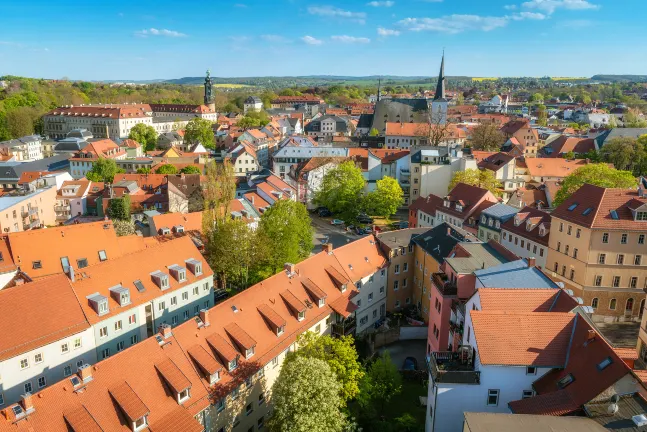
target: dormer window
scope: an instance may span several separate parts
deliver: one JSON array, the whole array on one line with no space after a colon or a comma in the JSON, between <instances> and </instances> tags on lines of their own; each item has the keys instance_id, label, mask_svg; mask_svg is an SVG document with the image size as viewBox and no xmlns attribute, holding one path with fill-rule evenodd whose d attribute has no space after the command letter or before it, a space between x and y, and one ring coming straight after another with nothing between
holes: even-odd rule
<instances>
[{"instance_id":1,"label":"dormer window","mask_svg":"<svg viewBox=\"0 0 647 432\"><path fill-rule=\"evenodd\" d=\"M185 263L191 272L196 276L201 275L202 273L202 262L198 260L192 258L187 260L186 259Z\"/></svg>"},{"instance_id":2,"label":"dormer window","mask_svg":"<svg viewBox=\"0 0 647 432\"><path fill-rule=\"evenodd\" d=\"M484 224L486 224L486 221L487 219L485 215L484 214L481 218L481 222Z\"/></svg>"},{"instance_id":3,"label":"dormer window","mask_svg":"<svg viewBox=\"0 0 647 432\"><path fill-rule=\"evenodd\" d=\"M229 361L228 368L229 372L233 371L234 370L238 367L238 359L237 357Z\"/></svg>"},{"instance_id":4,"label":"dormer window","mask_svg":"<svg viewBox=\"0 0 647 432\"><path fill-rule=\"evenodd\" d=\"M178 403L182 403L190 398L190 388L187 388L182 391L178 393Z\"/></svg>"},{"instance_id":5,"label":"dormer window","mask_svg":"<svg viewBox=\"0 0 647 432\"><path fill-rule=\"evenodd\" d=\"M173 276L178 282L182 282L186 281L186 269L176 264L174 264L168 267L168 268L170 272Z\"/></svg>"},{"instance_id":6,"label":"dormer window","mask_svg":"<svg viewBox=\"0 0 647 432\"><path fill-rule=\"evenodd\" d=\"M462 212L463 210L463 206L459 204L458 205L457 203L455 207L458 212Z\"/></svg>"},{"instance_id":7,"label":"dormer window","mask_svg":"<svg viewBox=\"0 0 647 432\"><path fill-rule=\"evenodd\" d=\"M279 327L278 327L276 332L277 336L279 336L284 333L285 326L281 326Z\"/></svg>"},{"instance_id":8,"label":"dormer window","mask_svg":"<svg viewBox=\"0 0 647 432\"><path fill-rule=\"evenodd\" d=\"M118 285L110 288L110 293L113 299L122 307L126 305L130 304L131 300L130 301L129 289L120 285Z\"/></svg>"},{"instance_id":9,"label":"dormer window","mask_svg":"<svg viewBox=\"0 0 647 432\"><path fill-rule=\"evenodd\" d=\"M647 212L637 212L636 215L636 220L639 221L647 221Z\"/></svg>"},{"instance_id":10,"label":"dormer window","mask_svg":"<svg viewBox=\"0 0 647 432\"><path fill-rule=\"evenodd\" d=\"M496 220L495 225L495 226L498 230L500 227L500 221L498 220Z\"/></svg>"},{"instance_id":11,"label":"dormer window","mask_svg":"<svg viewBox=\"0 0 647 432\"><path fill-rule=\"evenodd\" d=\"M100 316L107 314L109 311L108 298L102 295L97 292L91 295L87 296L90 306L94 309L96 313Z\"/></svg>"},{"instance_id":12,"label":"dormer window","mask_svg":"<svg viewBox=\"0 0 647 432\"><path fill-rule=\"evenodd\" d=\"M444 202L444 207L449 208L450 206L450 201L446 200Z\"/></svg>"},{"instance_id":13,"label":"dormer window","mask_svg":"<svg viewBox=\"0 0 647 432\"><path fill-rule=\"evenodd\" d=\"M133 432L137 432L147 427L148 426L147 419L147 415L138 419L132 424Z\"/></svg>"},{"instance_id":14,"label":"dormer window","mask_svg":"<svg viewBox=\"0 0 647 432\"><path fill-rule=\"evenodd\" d=\"M318 300L318 307L323 307L325 304L325 299L323 298Z\"/></svg>"},{"instance_id":15,"label":"dormer window","mask_svg":"<svg viewBox=\"0 0 647 432\"><path fill-rule=\"evenodd\" d=\"M299 312L298 313L298 321L303 321L301 320L305 319L305 311L301 311Z\"/></svg>"},{"instance_id":16,"label":"dormer window","mask_svg":"<svg viewBox=\"0 0 647 432\"><path fill-rule=\"evenodd\" d=\"M150 274L153 281L159 288L163 290L168 289L170 285L169 282L168 275L158 270Z\"/></svg>"},{"instance_id":17,"label":"dormer window","mask_svg":"<svg viewBox=\"0 0 647 432\"><path fill-rule=\"evenodd\" d=\"M246 359L249 358L254 355L255 351L255 347L254 346L250 347L252 348L246 349L245 354Z\"/></svg>"},{"instance_id":18,"label":"dormer window","mask_svg":"<svg viewBox=\"0 0 647 432\"><path fill-rule=\"evenodd\" d=\"M515 226L519 226L521 223L521 218L519 217L515 217Z\"/></svg>"},{"instance_id":19,"label":"dormer window","mask_svg":"<svg viewBox=\"0 0 647 432\"><path fill-rule=\"evenodd\" d=\"M220 371L218 371L214 373L209 375L209 380L210 384L214 384L218 382L220 379Z\"/></svg>"}]
</instances>

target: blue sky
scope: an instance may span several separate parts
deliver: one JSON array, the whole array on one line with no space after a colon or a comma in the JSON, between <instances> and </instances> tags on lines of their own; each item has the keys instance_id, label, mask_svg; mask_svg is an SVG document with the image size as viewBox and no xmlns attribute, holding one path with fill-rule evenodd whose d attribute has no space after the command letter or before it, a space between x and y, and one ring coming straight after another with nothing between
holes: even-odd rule
<instances>
[{"instance_id":1,"label":"blue sky","mask_svg":"<svg viewBox=\"0 0 647 432\"><path fill-rule=\"evenodd\" d=\"M442 48L446 50L446 71L447 75L490 76L590 76L597 73L647 74L647 39L644 29L645 0L313 0L155 1L143 0L126 2L82 1L0 0L0 75L9 74L37 77L97 80L106 79L152 79L202 76L208 67L214 76L321 75L437 75Z\"/></svg>"}]
</instances>

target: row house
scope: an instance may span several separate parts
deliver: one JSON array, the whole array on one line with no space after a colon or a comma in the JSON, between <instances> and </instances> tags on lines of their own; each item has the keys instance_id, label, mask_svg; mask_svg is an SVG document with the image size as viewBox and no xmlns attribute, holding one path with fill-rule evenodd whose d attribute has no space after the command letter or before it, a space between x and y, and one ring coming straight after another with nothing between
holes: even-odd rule
<instances>
[{"instance_id":1,"label":"row house","mask_svg":"<svg viewBox=\"0 0 647 432\"><path fill-rule=\"evenodd\" d=\"M480 219L481 212L497 203L498 199L488 190L475 186L459 183L442 199L442 206L436 208L435 222L436 226L442 222L447 222L458 227L472 230L476 233L475 229Z\"/></svg>"},{"instance_id":2,"label":"row house","mask_svg":"<svg viewBox=\"0 0 647 432\"><path fill-rule=\"evenodd\" d=\"M543 184L548 181L562 181L564 178L573 173L578 169L591 163L588 159L579 159L569 160L561 158L530 158L525 161L527 169L527 174L523 176L526 181Z\"/></svg>"},{"instance_id":3,"label":"row house","mask_svg":"<svg viewBox=\"0 0 647 432\"><path fill-rule=\"evenodd\" d=\"M353 301L358 295L357 282L379 274L386 264L376 243L369 238L363 238L334 251L330 247L296 265L287 265L285 270L209 309L202 309L196 317L174 327L162 325L154 336L119 354L99 362L97 367L81 368L78 373L33 395L25 395L19 403L7 406L4 411L8 419L25 421L0 422L0 430L26 431L30 428L58 432L90 425L101 430L155 430L168 428L171 423L174 429L188 432L262 429L270 415L272 403L271 390L287 353L298 348L297 337L308 331L321 335L347 332L359 308Z\"/></svg>"},{"instance_id":4,"label":"row house","mask_svg":"<svg viewBox=\"0 0 647 432\"><path fill-rule=\"evenodd\" d=\"M120 160L126 159L127 153L114 142L109 139L103 139L91 142L85 147L69 159L70 163L70 172L73 178L77 179L84 178L89 171L91 171L95 163L101 158Z\"/></svg>"},{"instance_id":5,"label":"row house","mask_svg":"<svg viewBox=\"0 0 647 432\"><path fill-rule=\"evenodd\" d=\"M582 156L592 151L597 151L595 140L591 138L574 137L563 135L561 135L549 141L541 150L541 154L542 158L558 158L563 159L565 154L572 153L576 156Z\"/></svg>"},{"instance_id":6,"label":"row house","mask_svg":"<svg viewBox=\"0 0 647 432\"><path fill-rule=\"evenodd\" d=\"M300 163L306 162L313 158L326 158L341 157L345 158L349 157L349 148L316 146L309 138L305 138L289 137L284 143L272 156L272 171L276 173L279 177L284 178L289 172L292 165Z\"/></svg>"},{"instance_id":7,"label":"row house","mask_svg":"<svg viewBox=\"0 0 647 432\"><path fill-rule=\"evenodd\" d=\"M56 219L59 223L64 222L72 217L84 215L88 213L87 198L90 193L100 193L104 188L103 182L95 182L85 179L75 180L65 181L59 191L56 197L56 204L54 208L56 215Z\"/></svg>"},{"instance_id":8,"label":"row house","mask_svg":"<svg viewBox=\"0 0 647 432\"><path fill-rule=\"evenodd\" d=\"M549 214L535 208L529 207L525 207L520 210L511 218L501 224L501 232L500 243L507 249L518 256L524 258L534 258L539 268L546 269L546 262L548 255L548 245L551 223L551 219Z\"/></svg>"},{"instance_id":9,"label":"row house","mask_svg":"<svg viewBox=\"0 0 647 432\"><path fill-rule=\"evenodd\" d=\"M239 143L230 151L227 154L225 158L233 165L234 174L238 177L243 177L251 173L258 171L261 166L255 149L252 146L245 143Z\"/></svg>"},{"instance_id":10,"label":"row house","mask_svg":"<svg viewBox=\"0 0 647 432\"><path fill-rule=\"evenodd\" d=\"M23 162L43 159L43 152L42 137L38 135L32 135L0 142L0 152L7 155L17 161Z\"/></svg>"},{"instance_id":11,"label":"row house","mask_svg":"<svg viewBox=\"0 0 647 432\"><path fill-rule=\"evenodd\" d=\"M518 175L516 168L517 159L508 153L499 152L482 160L478 165L479 169L491 171L496 179L500 182L503 194L503 199L506 200L515 191L519 188L524 187L526 181Z\"/></svg>"},{"instance_id":12,"label":"row house","mask_svg":"<svg viewBox=\"0 0 647 432\"><path fill-rule=\"evenodd\" d=\"M538 150L539 136L537 130L531 127L528 119L519 119L515 120L512 120L501 127L501 131L507 140L508 140L504 146L505 149L516 148L517 153L513 154L516 156L522 156L530 158L536 157Z\"/></svg>"},{"instance_id":13,"label":"row house","mask_svg":"<svg viewBox=\"0 0 647 432\"><path fill-rule=\"evenodd\" d=\"M639 321L644 307L645 296L643 291L647 286L647 261L645 257L645 239L647 235L647 199L645 181L636 189L604 188L587 184L583 185L551 213L551 227L546 270L585 300L585 304L593 307L595 320L630 321Z\"/></svg>"},{"instance_id":14,"label":"row house","mask_svg":"<svg viewBox=\"0 0 647 432\"><path fill-rule=\"evenodd\" d=\"M324 177L326 173L348 159L346 158L336 157L338 158L312 158L304 162L292 165L287 175L281 178L296 190L297 200L305 205L310 211L316 207L313 201L315 193L319 190Z\"/></svg>"},{"instance_id":15,"label":"row house","mask_svg":"<svg viewBox=\"0 0 647 432\"><path fill-rule=\"evenodd\" d=\"M250 147L255 151L258 165L265 167L269 167L269 155L273 152L277 142L267 133L259 129L247 129L238 138L237 143L244 143Z\"/></svg>"},{"instance_id":16,"label":"row house","mask_svg":"<svg viewBox=\"0 0 647 432\"><path fill-rule=\"evenodd\" d=\"M440 140L433 145L442 146L462 146L466 143L467 136L466 132L452 123L445 126L434 125L430 126L439 130L431 132L429 123L395 122L386 122L386 128L384 134L387 148L396 149L410 149L416 146L426 146L430 145L429 140L431 135L440 137Z\"/></svg>"},{"instance_id":17,"label":"row house","mask_svg":"<svg viewBox=\"0 0 647 432\"><path fill-rule=\"evenodd\" d=\"M344 136L350 136L350 129L349 125L350 121L345 117L341 117L334 115L323 115L307 123L304 128L305 133L309 136L319 138L324 138Z\"/></svg>"},{"instance_id":18,"label":"row house","mask_svg":"<svg viewBox=\"0 0 647 432\"><path fill-rule=\"evenodd\" d=\"M502 243L501 238L502 225L514 216L520 210L518 209L502 203L497 203L481 212L478 234L479 239L484 242L491 240Z\"/></svg>"}]
</instances>

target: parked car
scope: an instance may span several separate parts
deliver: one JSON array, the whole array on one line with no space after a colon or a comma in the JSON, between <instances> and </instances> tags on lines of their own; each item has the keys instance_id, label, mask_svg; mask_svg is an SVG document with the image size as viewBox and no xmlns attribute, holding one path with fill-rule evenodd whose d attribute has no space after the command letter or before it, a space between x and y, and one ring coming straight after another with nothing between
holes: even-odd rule
<instances>
[{"instance_id":1,"label":"parked car","mask_svg":"<svg viewBox=\"0 0 647 432\"><path fill-rule=\"evenodd\" d=\"M317 212L320 217L328 217L332 216L332 212L330 212L327 208L323 207L319 209L318 208Z\"/></svg>"},{"instance_id":2,"label":"parked car","mask_svg":"<svg viewBox=\"0 0 647 432\"><path fill-rule=\"evenodd\" d=\"M417 359L413 357L406 357L403 364L402 370L418 370Z\"/></svg>"},{"instance_id":3,"label":"parked car","mask_svg":"<svg viewBox=\"0 0 647 432\"><path fill-rule=\"evenodd\" d=\"M343 225L344 223L344 221L339 219L332 219L330 223L332 224L330 225Z\"/></svg>"},{"instance_id":4,"label":"parked car","mask_svg":"<svg viewBox=\"0 0 647 432\"><path fill-rule=\"evenodd\" d=\"M359 217L358 215L357 221L360 223L367 224L371 224L374 222L373 218L369 217L365 215L360 215Z\"/></svg>"},{"instance_id":5,"label":"parked car","mask_svg":"<svg viewBox=\"0 0 647 432\"><path fill-rule=\"evenodd\" d=\"M364 228L359 227L355 227L354 232L358 235L362 235L367 233Z\"/></svg>"}]
</instances>

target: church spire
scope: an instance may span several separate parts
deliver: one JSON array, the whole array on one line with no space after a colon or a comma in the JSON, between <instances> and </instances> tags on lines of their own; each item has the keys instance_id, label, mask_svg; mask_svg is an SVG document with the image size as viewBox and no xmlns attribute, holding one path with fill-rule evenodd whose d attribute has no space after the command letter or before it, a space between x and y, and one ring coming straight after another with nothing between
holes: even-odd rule
<instances>
[{"instance_id":1,"label":"church spire","mask_svg":"<svg viewBox=\"0 0 647 432\"><path fill-rule=\"evenodd\" d=\"M207 70L204 85L204 104L208 106L213 106L215 107L213 95L213 83L210 74L210 70Z\"/></svg>"},{"instance_id":2,"label":"church spire","mask_svg":"<svg viewBox=\"0 0 647 432\"><path fill-rule=\"evenodd\" d=\"M378 83L377 98L377 102L379 102L381 97L381 78L378 78Z\"/></svg>"},{"instance_id":3,"label":"church spire","mask_svg":"<svg viewBox=\"0 0 647 432\"><path fill-rule=\"evenodd\" d=\"M438 80L435 93L434 100L438 100L445 99L445 85L444 62L444 49L443 52Z\"/></svg>"}]
</instances>

